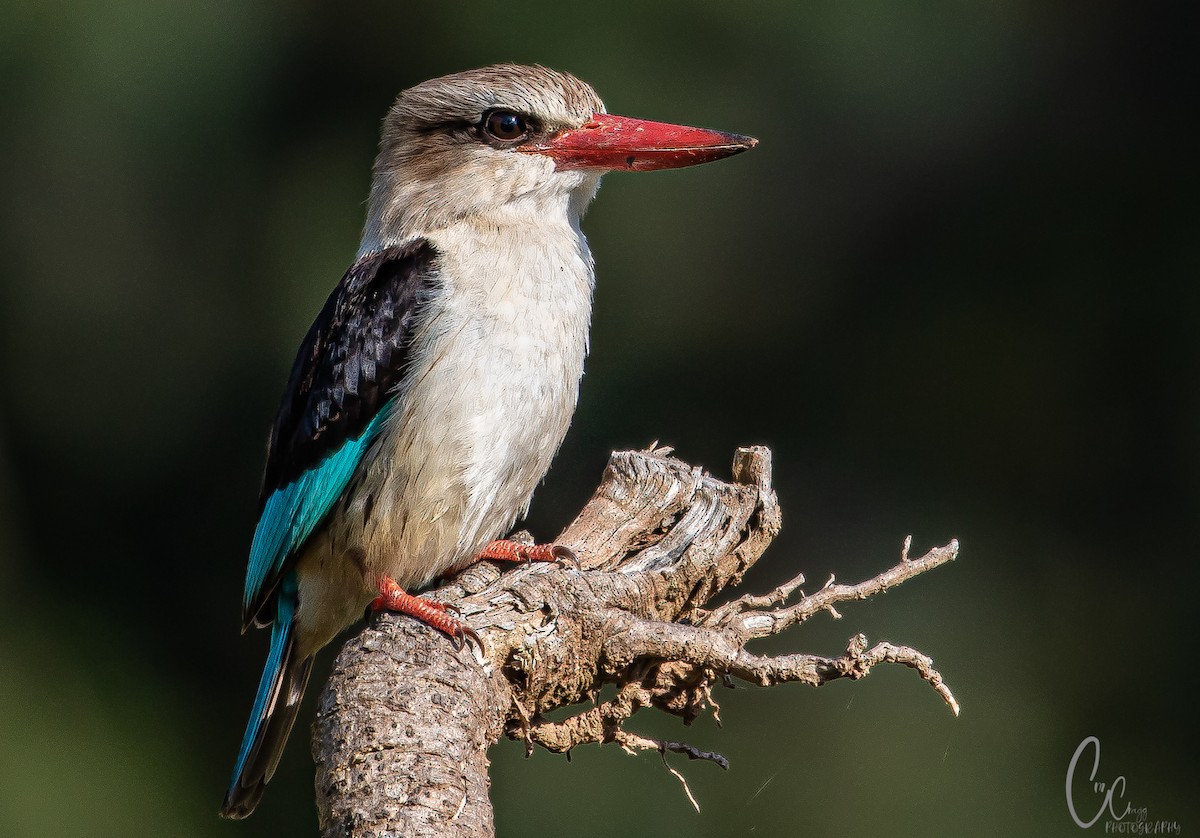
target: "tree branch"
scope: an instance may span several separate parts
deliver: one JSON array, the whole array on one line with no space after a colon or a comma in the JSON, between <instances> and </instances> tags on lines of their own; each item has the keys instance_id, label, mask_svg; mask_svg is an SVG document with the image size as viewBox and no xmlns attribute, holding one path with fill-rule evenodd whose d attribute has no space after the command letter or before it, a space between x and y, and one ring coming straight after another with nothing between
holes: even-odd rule
<instances>
[{"instance_id":1,"label":"tree branch","mask_svg":"<svg viewBox=\"0 0 1200 838\"><path fill-rule=\"evenodd\" d=\"M493 836L485 751L503 735L555 752L568 752L579 744L616 742L626 749L680 753L726 766L725 758L687 744L653 739L625 730L624 723L645 706L680 716L686 725L708 709L720 720L711 687L734 678L765 686L793 681L818 686L840 678L860 679L879 663L898 663L916 670L958 714L958 705L929 658L915 649L853 637L842 657L805 655L759 656L746 651L748 641L778 633L824 610L839 618L835 604L868 598L955 558L957 541L910 560L906 540L899 565L856 585L835 584L832 578L816 593L803 595L803 575L762 596L747 595L712 609L705 606L720 591L738 584L780 529L780 511L771 484L770 455L766 448L743 448L735 455L732 483L722 482L672 457L667 449L614 453L594 497L556 541L574 550L582 567L538 564L509 569L485 562L473 566L430 596L452 603L484 639L485 650L454 650L445 638L411 618L384 614L346 641L321 696L313 737L321 827L325 835ZM548 711L584 701L594 705L560 722L545 719ZM618 689L611 699L596 703L601 689L610 683Z\"/></svg>"}]
</instances>

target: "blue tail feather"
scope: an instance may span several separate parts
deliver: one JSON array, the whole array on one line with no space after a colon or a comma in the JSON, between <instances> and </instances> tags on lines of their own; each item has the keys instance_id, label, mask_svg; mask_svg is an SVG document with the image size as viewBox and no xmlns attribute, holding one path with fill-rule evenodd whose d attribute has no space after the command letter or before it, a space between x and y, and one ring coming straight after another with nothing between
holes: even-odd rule
<instances>
[{"instance_id":1,"label":"blue tail feather","mask_svg":"<svg viewBox=\"0 0 1200 838\"><path fill-rule=\"evenodd\" d=\"M297 714L311 668L312 657L296 658L294 639L294 619L297 603L297 584L294 570L283 581L278 592L275 617L272 628L269 652L239 752L232 779L221 810L223 817L244 818L253 811L275 769Z\"/></svg>"}]
</instances>

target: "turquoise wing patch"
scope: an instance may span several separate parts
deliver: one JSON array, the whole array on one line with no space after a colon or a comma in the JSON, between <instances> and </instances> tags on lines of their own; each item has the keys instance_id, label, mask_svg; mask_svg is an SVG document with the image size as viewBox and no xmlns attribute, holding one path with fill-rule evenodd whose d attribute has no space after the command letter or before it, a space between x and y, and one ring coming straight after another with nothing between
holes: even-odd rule
<instances>
[{"instance_id":1,"label":"turquoise wing patch","mask_svg":"<svg viewBox=\"0 0 1200 838\"><path fill-rule=\"evenodd\" d=\"M274 492L266 502L256 528L251 547L244 592L243 609L247 617L264 586L273 583L290 556L296 553L330 512L346 488L368 447L378 434L391 411L392 403L387 403L358 438L348 440L335 452L324 459L320 465L303 473L299 478Z\"/></svg>"}]
</instances>

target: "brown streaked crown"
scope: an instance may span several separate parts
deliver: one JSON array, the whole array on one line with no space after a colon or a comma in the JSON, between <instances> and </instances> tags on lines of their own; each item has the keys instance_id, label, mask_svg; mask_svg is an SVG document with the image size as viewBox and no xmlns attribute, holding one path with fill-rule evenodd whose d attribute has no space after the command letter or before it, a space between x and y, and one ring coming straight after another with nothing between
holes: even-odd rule
<instances>
[{"instance_id":1,"label":"brown streaked crown","mask_svg":"<svg viewBox=\"0 0 1200 838\"><path fill-rule=\"evenodd\" d=\"M507 110L531 118L538 131L546 133L580 126L595 113L605 111L604 104L590 85L567 73L535 65L500 64L453 74L423 82L402 92L384 119L381 158L402 159L417 151L410 146L437 145L436 135L451 139L466 139L465 133L478 124L490 110Z\"/></svg>"}]
</instances>

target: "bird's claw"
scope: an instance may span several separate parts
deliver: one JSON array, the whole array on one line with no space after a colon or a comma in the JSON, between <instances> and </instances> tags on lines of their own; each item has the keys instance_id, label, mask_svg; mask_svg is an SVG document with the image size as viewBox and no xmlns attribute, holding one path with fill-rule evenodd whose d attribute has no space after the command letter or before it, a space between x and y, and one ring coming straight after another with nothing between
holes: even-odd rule
<instances>
[{"instance_id":1,"label":"bird's claw","mask_svg":"<svg viewBox=\"0 0 1200 838\"><path fill-rule=\"evenodd\" d=\"M556 544L551 546L551 552L555 560L564 562L570 565L576 570L582 570L582 564L577 554L571 549L563 545Z\"/></svg>"},{"instance_id":2,"label":"bird's claw","mask_svg":"<svg viewBox=\"0 0 1200 838\"><path fill-rule=\"evenodd\" d=\"M481 656L485 653L485 647L481 636L469 625L460 621L456 629L450 636L452 644L456 651L460 651L469 643L473 643Z\"/></svg>"}]
</instances>

